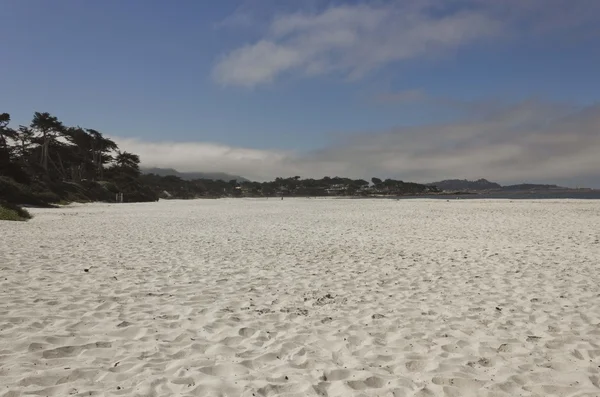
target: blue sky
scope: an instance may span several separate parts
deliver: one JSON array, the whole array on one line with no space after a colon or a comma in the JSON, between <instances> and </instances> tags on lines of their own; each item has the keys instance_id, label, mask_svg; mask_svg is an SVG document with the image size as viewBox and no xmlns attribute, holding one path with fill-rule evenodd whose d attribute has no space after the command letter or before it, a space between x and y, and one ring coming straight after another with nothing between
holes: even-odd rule
<instances>
[{"instance_id":1,"label":"blue sky","mask_svg":"<svg viewBox=\"0 0 600 397\"><path fill-rule=\"evenodd\" d=\"M600 185L600 159L595 165L589 148L600 144L595 132L600 94L600 54L598 50L600 2L588 0L543 0L490 2L482 0L296 1L257 0L179 1L106 0L99 2L71 0L0 0L3 21L0 25L1 74L0 110L12 114L13 124L28 124L33 111L51 111L67 124L95 128L115 138L124 148L139 152L145 165L171 166L183 170L224 170L263 180L280 173L319 176L335 173L360 177L376 174L418 180L483 177L508 182L527 180ZM446 131L474 130L463 137Z\"/></svg>"}]
</instances>

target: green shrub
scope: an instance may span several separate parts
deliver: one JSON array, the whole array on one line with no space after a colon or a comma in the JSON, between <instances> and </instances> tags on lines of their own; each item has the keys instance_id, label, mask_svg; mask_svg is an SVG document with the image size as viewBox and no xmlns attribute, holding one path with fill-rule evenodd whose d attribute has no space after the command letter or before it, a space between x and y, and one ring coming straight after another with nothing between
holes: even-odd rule
<instances>
[{"instance_id":1,"label":"green shrub","mask_svg":"<svg viewBox=\"0 0 600 397\"><path fill-rule=\"evenodd\" d=\"M0 220L9 221L24 221L32 218L28 211L18 206L0 200Z\"/></svg>"},{"instance_id":2,"label":"green shrub","mask_svg":"<svg viewBox=\"0 0 600 397\"><path fill-rule=\"evenodd\" d=\"M56 194L54 192L48 191L42 191L38 192L34 192L32 196L36 202L40 203L44 203L48 204L53 203L57 203L61 201L60 197ZM30 203L28 204L32 204L34 203Z\"/></svg>"},{"instance_id":3,"label":"green shrub","mask_svg":"<svg viewBox=\"0 0 600 397\"><path fill-rule=\"evenodd\" d=\"M0 176L0 200L7 203L23 204L48 207L53 203L58 201L59 197L42 184L36 183L32 183L31 186L19 183L12 179L7 177Z\"/></svg>"},{"instance_id":4,"label":"green shrub","mask_svg":"<svg viewBox=\"0 0 600 397\"><path fill-rule=\"evenodd\" d=\"M115 193L124 193L124 202L150 202L158 200L158 195L148 186L142 183L136 178L127 175L121 176L110 182L100 182L85 180L77 182L59 181L49 181L38 179L32 179L29 184L21 184L11 178L0 176L0 200L7 203L45 207L53 207L53 204L67 204L73 202L92 202L96 201L115 202Z\"/></svg>"}]
</instances>

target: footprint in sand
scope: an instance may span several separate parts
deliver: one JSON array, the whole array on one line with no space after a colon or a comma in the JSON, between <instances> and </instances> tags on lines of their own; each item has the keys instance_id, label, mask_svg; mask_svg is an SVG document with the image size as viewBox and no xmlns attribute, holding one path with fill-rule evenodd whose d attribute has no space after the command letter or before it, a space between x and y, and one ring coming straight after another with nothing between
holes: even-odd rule
<instances>
[{"instance_id":1,"label":"footprint in sand","mask_svg":"<svg viewBox=\"0 0 600 397\"><path fill-rule=\"evenodd\" d=\"M71 357L76 356L84 350L88 349L101 348L112 348L112 342L97 342L82 346L65 346L50 350L46 350L42 353L42 357L46 359L53 359Z\"/></svg>"},{"instance_id":2,"label":"footprint in sand","mask_svg":"<svg viewBox=\"0 0 600 397\"><path fill-rule=\"evenodd\" d=\"M406 367L408 371L413 372L420 372L424 370L427 366L427 361L423 360L413 360L415 361L410 361L405 364Z\"/></svg>"},{"instance_id":3,"label":"footprint in sand","mask_svg":"<svg viewBox=\"0 0 600 397\"><path fill-rule=\"evenodd\" d=\"M59 358L72 357L77 355L83 350L81 346L64 346L51 350L47 350L42 353L42 357L46 359L55 359Z\"/></svg>"},{"instance_id":4,"label":"footprint in sand","mask_svg":"<svg viewBox=\"0 0 600 397\"><path fill-rule=\"evenodd\" d=\"M351 375L351 371L347 370L336 369L336 370L329 371L325 372L324 377L327 381L335 381L344 380L350 377Z\"/></svg>"},{"instance_id":5,"label":"footprint in sand","mask_svg":"<svg viewBox=\"0 0 600 397\"><path fill-rule=\"evenodd\" d=\"M248 327L243 327L245 328L241 328L238 333L240 336L248 338L248 337L252 337L257 331L256 329Z\"/></svg>"}]
</instances>

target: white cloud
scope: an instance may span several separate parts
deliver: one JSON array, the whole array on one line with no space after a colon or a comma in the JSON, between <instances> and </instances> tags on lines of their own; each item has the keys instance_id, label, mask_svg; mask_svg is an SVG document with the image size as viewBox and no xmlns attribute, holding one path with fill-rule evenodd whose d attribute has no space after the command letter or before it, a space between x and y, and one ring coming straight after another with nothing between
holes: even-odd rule
<instances>
[{"instance_id":1,"label":"white cloud","mask_svg":"<svg viewBox=\"0 0 600 397\"><path fill-rule=\"evenodd\" d=\"M299 153L291 151L257 150L194 142L180 143L148 142L132 139L115 139L123 149L140 154L144 166L172 167L182 171L221 171L237 174L256 180L266 180L281 176L300 175L304 177L341 176L368 178L373 176L396 177L404 180L425 182L449 178L487 178L501 182L545 182L560 181L567 184L571 180L600 187L600 178L598 154L600 149L600 105L578 110L552 104L529 101L502 110L483 118L455 123L405 128L384 132L367 132L321 150L308 153Z\"/></svg>"},{"instance_id":2,"label":"white cloud","mask_svg":"<svg viewBox=\"0 0 600 397\"><path fill-rule=\"evenodd\" d=\"M502 36L515 36L521 40L531 40L554 32L560 38L578 34L589 39L592 28L597 38L597 17L600 13L600 1L594 0L443 0L396 0L385 2L367 2L351 5L337 5L320 11L279 14L272 19L262 38L255 42L244 45L226 54L218 61L213 70L213 79L224 85L236 85L250 87L271 82L286 72L308 76L335 73L351 79L360 78L365 74L389 63L425 57L435 57L470 44Z\"/></svg>"},{"instance_id":3,"label":"white cloud","mask_svg":"<svg viewBox=\"0 0 600 397\"><path fill-rule=\"evenodd\" d=\"M283 46L267 41L260 41L249 50L244 48L236 50L229 54L227 58L221 63L219 68L215 69L214 75L217 80L231 84L251 86L256 82L269 82L278 74L298 64L301 59L301 54L294 49Z\"/></svg>"},{"instance_id":4,"label":"white cloud","mask_svg":"<svg viewBox=\"0 0 600 397\"><path fill-rule=\"evenodd\" d=\"M481 39L497 32L497 23L481 13L465 10L438 17L432 17L421 7L416 7L410 2L380 6L357 5L332 7L318 14L304 14L300 13L276 17L272 22L268 34L261 40L234 50L221 59L212 71L214 79L223 84L251 86L270 82L286 71L297 70L305 74L312 75L338 71L352 78L357 78L374 69L389 62L408 59L457 48L466 43Z\"/></svg>"}]
</instances>

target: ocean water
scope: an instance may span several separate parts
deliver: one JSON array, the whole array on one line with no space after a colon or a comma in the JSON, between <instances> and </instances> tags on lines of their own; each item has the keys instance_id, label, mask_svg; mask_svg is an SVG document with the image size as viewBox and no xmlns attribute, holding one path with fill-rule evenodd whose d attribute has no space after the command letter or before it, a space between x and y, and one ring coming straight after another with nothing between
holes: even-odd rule
<instances>
[{"instance_id":1,"label":"ocean water","mask_svg":"<svg viewBox=\"0 0 600 397\"><path fill-rule=\"evenodd\" d=\"M500 199L523 200L554 199L600 199L600 190L582 191L572 190L574 191L562 191L554 192L550 191L524 192L501 192L478 194L450 195L434 195L414 196L406 197L408 196L393 197L397 199L422 198L445 199L445 200L454 199Z\"/></svg>"}]
</instances>

